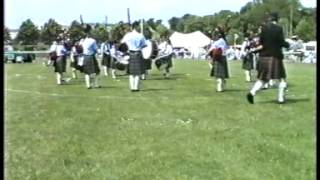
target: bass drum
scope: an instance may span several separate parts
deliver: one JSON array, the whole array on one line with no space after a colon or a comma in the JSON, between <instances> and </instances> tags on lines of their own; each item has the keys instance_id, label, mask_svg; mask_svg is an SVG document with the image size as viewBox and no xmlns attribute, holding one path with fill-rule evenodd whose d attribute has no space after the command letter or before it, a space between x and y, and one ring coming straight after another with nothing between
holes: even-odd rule
<instances>
[{"instance_id":1,"label":"bass drum","mask_svg":"<svg viewBox=\"0 0 320 180\"><path fill-rule=\"evenodd\" d=\"M158 47L155 41L149 40L146 41L147 46L142 49L142 53L143 57L145 60L149 59L153 59L157 57L158 55L158 51L159 53Z\"/></svg>"},{"instance_id":2,"label":"bass drum","mask_svg":"<svg viewBox=\"0 0 320 180\"><path fill-rule=\"evenodd\" d=\"M124 71L128 68L129 60L130 57L127 55L125 56L124 56L118 59L116 59L115 66L117 70Z\"/></svg>"}]
</instances>

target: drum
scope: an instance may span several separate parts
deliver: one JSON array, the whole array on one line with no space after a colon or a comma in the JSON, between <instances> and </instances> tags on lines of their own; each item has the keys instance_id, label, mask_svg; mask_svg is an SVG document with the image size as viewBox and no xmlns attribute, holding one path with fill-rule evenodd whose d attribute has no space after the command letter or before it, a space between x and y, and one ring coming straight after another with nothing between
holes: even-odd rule
<instances>
[{"instance_id":1,"label":"drum","mask_svg":"<svg viewBox=\"0 0 320 180\"><path fill-rule=\"evenodd\" d=\"M169 55L165 55L167 56L163 56L159 58L158 57L156 61L155 59L155 64L158 69L159 70L161 71L167 67L168 67L169 63L168 59L169 57Z\"/></svg>"},{"instance_id":2,"label":"drum","mask_svg":"<svg viewBox=\"0 0 320 180\"><path fill-rule=\"evenodd\" d=\"M127 53L129 49L128 48L128 47L126 43L123 43L119 44L119 45L117 49L119 51L123 53Z\"/></svg>"},{"instance_id":3,"label":"drum","mask_svg":"<svg viewBox=\"0 0 320 180\"><path fill-rule=\"evenodd\" d=\"M129 62L129 58L131 58L127 55L119 58L116 58L115 66L117 70L123 71L127 69Z\"/></svg>"},{"instance_id":4,"label":"drum","mask_svg":"<svg viewBox=\"0 0 320 180\"><path fill-rule=\"evenodd\" d=\"M157 57L158 53L158 47L156 43L156 42L149 40L146 41L147 46L142 49L142 54L144 59L153 59Z\"/></svg>"}]
</instances>

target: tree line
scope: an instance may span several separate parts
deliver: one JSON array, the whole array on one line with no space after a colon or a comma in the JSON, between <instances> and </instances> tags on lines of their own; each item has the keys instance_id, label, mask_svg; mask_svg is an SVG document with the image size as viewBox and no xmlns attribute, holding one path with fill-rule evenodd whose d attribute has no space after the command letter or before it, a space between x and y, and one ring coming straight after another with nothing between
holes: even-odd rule
<instances>
[{"instance_id":1,"label":"tree line","mask_svg":"<svg viewBox=\"0 0 320 180\"><path fill-rule=\"evenodd\" d=\"M164 37L168 37L175 31L186 33L197 31L201 31L209 37L212 36L213 30L216 26L224 24L227 20L228 16L232 17L228 25L230 29L227 36L228 43L241 43L244 37L249 34L253 34L257 33L258 27L262 24L268 13L273 12L279 12L279 24L283 27L285 36L288 37L295 35L305 41L315 40L316 34L316 8L306 8L302 6L299 0L253 0L242 7L239 12L233 12L229 10L221 10L220 12L205 16L199 16L190 14L186 14L181 17L173 17L168 21L169 28L163 25L162 20L155 20L153 17L143 22L143 32L146 38L158 40ZM61 25L51 18L44 24L40 30L37 27L29 18L21 24L19 31L15 39L11 39L8 27L4 27L4 41L10 41L14 44L27 45L33 45L41 43L48 45L52 43L61 32L67 31L72 42L81 38L83 34L80 23L76 20L72 21L69 28L66 31ZM109 25L101 23L97 23L93 25L92 35L99 43L108 40L119 41L130 28L129 24L121 21L115 24Z\"/></svg>"}]
</instances>

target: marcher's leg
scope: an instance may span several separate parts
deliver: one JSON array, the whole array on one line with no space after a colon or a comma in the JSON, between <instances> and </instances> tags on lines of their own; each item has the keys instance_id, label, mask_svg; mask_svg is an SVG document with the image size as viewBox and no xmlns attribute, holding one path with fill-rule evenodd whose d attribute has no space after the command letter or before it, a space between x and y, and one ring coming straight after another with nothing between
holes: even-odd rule
<instances>
[{"instance_id":1,"label":"marcher's leg","mask_svg":"<svg viewBox=\"0 0 320 180\"><path fill-rule=\"evenodd\" d=\"M285 90L287 87L287 82L286 84L285 79L281 79L278 87L278 102L280 103L284 103L285 101Z\"/></svg>"},{"instance_id":2,"label":"marcher's leg","mask_svg":"<svg viewBox=\"0 0 320 180\"><path fill-rule=\"evenodd\" d=\"M217 84L216 89L217 87L217 92L221 92L223 89L222 84L223 82L221 78L217 78Z\"/></svg>"},{"instance_id":3,"label":"marcher's leg","mask_svg":"<svg viewBox=\"0 0 320 180\"><path fill-rule=\"evenodd\" d=\"M60 85L61 85L61 82L62 78L61 74L57 72L56 75L57 84Z\"/></svg>"},{"instance_id":4,"label":"marcher's leg","mask_svg":"<svg viewBox=\"0 0 320 180\"><path fill-rule=\"evenodd\" d=\"M129 80L130 90L134 90L134 76L133 75L129 75Z\"/></svg>"},{"instance_id":5,"label":"marcher's leg","mask_svg":"<svg viewBox=\"0 0 320 180\"><path fill-rule=\"evenodd\" d=\"M90 79L90 75L86 74L85 75L85 80L86 86L89 90L91 88Z\"/></svg>"},{"instance_id":6,"label":"marcher's leg","mask_svg":"<svg viewBox=\"0 0 320 180\"><path fill-rule=\"evenodd\" d=\"M245 70L245 77L247 82L250 82L251 80L251 75L250 70Z\"/></svg>"}]
</instances>

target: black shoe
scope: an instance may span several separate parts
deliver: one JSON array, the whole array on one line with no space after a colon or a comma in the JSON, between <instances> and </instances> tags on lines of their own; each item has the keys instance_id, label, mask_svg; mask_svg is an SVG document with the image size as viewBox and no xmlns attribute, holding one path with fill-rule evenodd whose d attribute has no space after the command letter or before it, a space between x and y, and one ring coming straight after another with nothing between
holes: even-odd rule
<instances>
[{"instance_id":1,"label":"black shoe","mask_svg":"<svg viewBox=\"0 0 320 180\"><path fill-rule=\"evenodd\" d=\"M254 96L250 93L247 94L247 99L250 104L254 104Z\"/></svg>"},{"instance_id":2,"label":"black shoe","mask_svg":"<svg viewBox=\"0 0 320 180\"><path fill-rule=\"evenodd\" d=\"M88 87L87 89L92 89L92 87Z\"/></svg>"}]
</instances>

